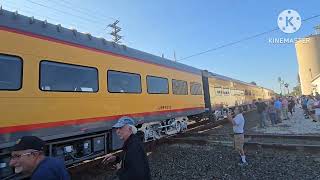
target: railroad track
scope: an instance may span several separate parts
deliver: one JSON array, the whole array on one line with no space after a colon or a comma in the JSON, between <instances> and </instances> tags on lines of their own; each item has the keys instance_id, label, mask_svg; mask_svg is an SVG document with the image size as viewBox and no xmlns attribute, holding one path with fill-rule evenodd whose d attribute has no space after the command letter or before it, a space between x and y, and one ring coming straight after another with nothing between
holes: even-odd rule
<instances>
[{"instance_id":1,"label":"railroad track","mask_svg":"<svg viewBox=\"0 0 320 180\"><path fill-rule=\"evenodd\" d=\"M185 132L164 137L158 140L147 142L145 144L145 148L146 152L152 152L156 147L161 145L162 144L168 144L181 143L185 141L184 143L191 143L201 145L209 143L205 140L198 139L197 141L193 141L188 139L183 139L185 138L193 136L196 134L201 134L198 136L207 136L206 132L207 132L214 129L218 127L221 127L228 123L226 119L215 121L214 122L208 119L203 119L203 120L189 124L188 123L188 128ZM82 172L89 171L93 169L96 170L100 169L106 172L110 172L110 173L116 169L113 168L115 167L102 165L103 155L102 157L98 157L94 159L85 161L74 165L69 167L68 166L69 173L70 171L71 176L77 175ZM116 155L122 152L120 151L113 153ZM244 113L249 113L253 111L248 111Z\"/></svg>"},{"instance_id":2,"label":"railroad track","mask_svg":"<svg viewBox=\"0 0 320 180\"><path fill-rule=\"evenodd\" d=\"M320 135L302 135L280 134L255 134L249 133L251 134L245 134L245 146L248 148L269 148L283 150L295 150L309 152L319 152L320 148ZM233 134L221 134L199 133L190 133L180 137L175 137L169 140L173 143L177 143L202 144L208 144L229 146L233 146Z\"/></svg>"},{"instance_id":3,"label":"railroad track","mask_svg":"<svg viewBox=\"0 0 320 180\"><path fill-rule=\"evenodd\" d=\"M215 131L216 128L221 128L230 129L230 127L224 127L228 122L226 119L213 122L206 119L201 121L193 123L188 125L188 129L183 133L167 136L155 141L145 142L145 148L147 152L151 152L158 146L165 144L177 144L182 143L200 145L206 145L208 144L222 146L233 146L233 134L227 133L222 133L218 134ZM288 150L311 151L320 151L320 136L312 135L285 135L263 134L255 134L251 133L249 134L245 134L245 142L246 148L254 149L255 148L262 148L283 149ZM72 176L76 175L79 173L84 172L93 171L92 174L97 174L97 172L102 171L105 173L114 173L115 169L111 166L107 166L100 164L104 157L99 157L89 161L84 162L68 168ZM121 153L121 151L115 152L115 154Z\"/></svg>"},{"instance_id":4,"label":"railroad track","mask_svg":"<svg viewBox=\"0 0 320 180\"><path fill-rule=\"evenodd\" d=\"M189 133L192 133L198 131L204 131L224 124L228 121L224 120L220 120L215 122L213 122L207 119L201 121L193 123L189 125L188 124L188 128L185 132L178 134L172 135L165 137L162 138L158 140L147 142L145 144L145 149L148 153L154 150L154 148L162 144L169 143L174 143L171 139L175 137L179 137L188 136ZM113 166L110 166L102 165L103 155L102 157L98 157L94 159L85 161L81 163L79 163L69 167L68 169L71 175L72 176L77 175L77 174L90 169L96 169L94 170L100 169L110 173L115 170ZM118 155L122 152L118 151L113 154Z\"/></svg>"},{"instance_id":5,"label":"railroad track","mask_svg":"<svg viewBox=\"0 0 320 180\"><path fill-rule=\"evenodd\" d=\"M188 125L188 129L183 133L178 134L165 137L158 140L145 143L146 152L153 152L157 146L165 144L188 144L202 146L230 146L231 149L233 145L233 134L230 133L232 128L230 124L226 126L227 122L226 120L222 120L214 122L207 120L202 120L202 121L193 123ZM280 150L292 150L302 152L311 153L314 155L319 155L320 145L320 135L296 135L282 134L284 135L276 134L265 134L247 133L245 136L245 148L248 150L265 149ZM105 166L101 164L102 157L100 157L95 159L69 168L71 175L74 179L78 179L77 177L85 175L86 177L81 179L113 179L115 172L115 168L111 166ZM250 121L254 123L257 121ZM115 153L121 153L120 151Z\"/></svg>"},{"instance_id":6,"label":"railroad track","mask_svg":"<svg viewBox=\"0 0 320 180\"><path fill-rule=\"evenodd\" d=\"M266 148L283 149L290 150L309 151L319 151L320 149L320 135L295 135L285 134L281 135L277 134L246 134L245 137L246 143L244 143L248 146L251 146L261 148Z\"/></svg>"}]
</instances>

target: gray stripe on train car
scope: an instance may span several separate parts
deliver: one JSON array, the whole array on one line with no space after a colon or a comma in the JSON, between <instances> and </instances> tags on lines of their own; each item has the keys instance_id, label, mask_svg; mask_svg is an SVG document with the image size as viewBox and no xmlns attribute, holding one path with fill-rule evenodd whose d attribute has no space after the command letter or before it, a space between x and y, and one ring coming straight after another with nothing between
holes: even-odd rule
<instances>
[{"instance_id":1,"label":"gray stripe on train car","mask_svg":"<svg viewBox=\"0 0 320 180\"><path fill-rule=\"evenodd\" d=\"M0 136L0 149L9 147L13 146L18 139L24 136L29 135L37 136L41 138L46 141L49 141L57 139L70 137L74 136L83 135L104 131L112 129L112 126L116 123L117 119L113 119L115 120L111 120L91 123L87 123L78 125L74 125L62 126L50 128L46 128L35 130L21 132L6 134ZM145 123L158 121L176 117L186 116L199 114L205 111L203 110L191 110L189 111L179 112L163 114L163 115L150 116L140 117L137 118L133 117L136 122L145 122ZM85 131L81 131L84 127L88 129Z\"/></svg>"}]
</instances>

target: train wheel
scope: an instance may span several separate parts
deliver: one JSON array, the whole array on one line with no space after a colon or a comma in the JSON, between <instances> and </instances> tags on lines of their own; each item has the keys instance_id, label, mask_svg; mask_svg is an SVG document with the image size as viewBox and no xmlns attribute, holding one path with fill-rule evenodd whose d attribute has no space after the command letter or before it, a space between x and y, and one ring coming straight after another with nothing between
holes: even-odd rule
<instances>
[{"instance_id":1,"label":"train wheel","mask_svg":"<svg viewBox=\"0 0 320 180\"><path fill-rule=\"evenodd\" d=\"M156 139L160 139L161 137L161 135L160 130L154 130L154 138Z\"/></svg>"},{"instance_id":2,"label":"train wheel","mask_svg":"<svg viewBox=\"0 0 320 180\"><path fill-rule=\"evenodd\" d=\"M176 127L177 133L183 132L182 131L182 127L180 122L178 122L176 123Z\"/></svg>"}]
</instances>

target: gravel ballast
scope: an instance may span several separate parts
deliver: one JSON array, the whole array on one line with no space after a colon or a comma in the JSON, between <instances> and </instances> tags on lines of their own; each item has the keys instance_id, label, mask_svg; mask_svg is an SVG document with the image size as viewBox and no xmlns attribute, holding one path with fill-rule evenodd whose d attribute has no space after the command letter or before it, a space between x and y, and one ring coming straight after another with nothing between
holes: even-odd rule
<instances>
[{"instance_id":1,"label":"gravel ballast","mask_svg":"<svg viewBox=\"0 0 320 180\"><path fill-rule=\"evenodd\" d=\"M306 179L320 179L320 154L312 154L300 151L289 151L270 149L247 149L246 153L249 164L243 167L238 165L240 158L238 154L233 149L233 147L221 146L210 144L201 145L189 144L175 144L167 145L165 144L158 147L149 157L150 167L151 167L152 179L156 180L189 179L219 179L234 180L241 179L246 180L263 179L267 180L280 179L286 180L291 179L297 180ZM280 134L293 132L289 130L282 133L283 129L277 129L277 127L268 127L262 130L257 128L259 120L256 112L249 112L244 114L246 120L245 133L257 133L257 131L269 131ZM205 132L211 134L232 134L232 126L230 123ZM301 113L299 109L294 115L295 121L291 122L290 126L294 127L296 123L304 120L299 121L301 118Z\"/></svg>"},{"instance_id":2,"label":"gravel ballast","mask_svg":"<svg viewBox=\"0 0 320 180\"><path fill-rule=\"evenodd\" d=\"M150 166L151 174L153 180L180 180L184 179L209 180L215 179L228 180L256 180L272 180L276 179L285 180L301 180L308 179L313 180L320 179L320 151L317 155L301 151L290 151L271 149L249 149L245 147L248 162L248 166L239 166L238 163L240 160L239 155L229 146L216 145L209 143L199 144L192 142L188 143L182 142L176 142L172 144L162 144L158 146L152 151L148 157ZM278 134L297 132L301 133L299 128L294 128L311 122L304 122L304 118L299 121L301 114L298 109L294 116L294 121L288 121L273 127L268 127L264 129L257 128L258 122L258 116L256 112L249 112L245 114L246 121L245 130L246 133L273 133ZM103 180L114 179L115 175L115 171L111 172L107 172L105 168L96 167L73 176L73 179L86 179ZM209 135L220 135L218 139L222 140L227 139L232 141L232 126L230 123L213 128L204 132ZM195 136L198 138L210 139L210 137ZM288 125L288 128L282 128L283 124ZM301 122L304 124L295 125L297 122Z\"/></svg>"},{"instance_id":3,"label":"gravel ballast","mask_svg":"<svg viewBox=\"0 0 320 180\"><path fill-rule=\"evenodd\" d=\"M238 165L239 157L235 151L231 147L207 145L203 146L184 144L175 144L167 146L165 145L160 146L156 151L152 153L149 157L150 166L152 175L152 179L156 180L187 179L269 179L320 179L320 166L319 157L301 152L294 152L267 150L252 150L247 153L247 158L249 165L243 167Z\"/></svg>"}]
</instances>

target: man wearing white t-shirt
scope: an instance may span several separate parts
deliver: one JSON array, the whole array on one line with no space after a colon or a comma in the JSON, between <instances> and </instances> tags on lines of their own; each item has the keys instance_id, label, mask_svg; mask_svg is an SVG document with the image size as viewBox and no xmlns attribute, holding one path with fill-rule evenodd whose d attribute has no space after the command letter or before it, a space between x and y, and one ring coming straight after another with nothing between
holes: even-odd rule
<instances>
[{"instance_id":1,"label":"man wearing white t-shirt","mask_svg":"<svg viewBox=\"0 0 320 180\"><path fill-rule=\"evenodd\" d=\"M245 120L242 114L242 110L238 107L236 107L234 111L235 115L232 119L232 117L231 114L228 114L228 119L233 125L234 139L234 143L235 151L236 149L239 153L241 157L241 163L240 161L239 165L247 165L246 157L243 149L244 141L244 128Z\"/></svg>"}]
</instances>

